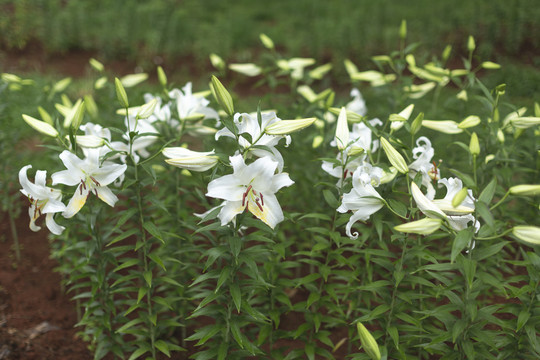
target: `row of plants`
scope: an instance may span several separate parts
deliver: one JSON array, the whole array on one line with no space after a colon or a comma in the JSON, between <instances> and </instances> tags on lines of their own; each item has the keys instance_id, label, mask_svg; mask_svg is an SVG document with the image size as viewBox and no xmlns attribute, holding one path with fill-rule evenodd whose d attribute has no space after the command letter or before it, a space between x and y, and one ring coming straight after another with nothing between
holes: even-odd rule
<instances>
[{"instance_id":1,"label":"row of plants","mask_svg":"<svg viewBox=\"0 0 540 360\"><path fill-rule=\"evenodd\" d=\"M452 47L425 63L416 54L418 46L407 43L407 27L404 21L399 29L399 50L373 58L377 70L360 71L351 59L344 63L351 85L345 90L331 88L333 67L310 58L287 58L278 53L270 36L260 35L266 52L258 63L228 64L215 53L210 58L217 71L209 80L209 89L195 92L190 82L179 88L170 83L163 69L157 68L160 89L135 102L131 94L148 75L138 73L110 82L100 61L90 60L96 73L93 91L77 100L62 94L60 104L21 116L25 122L45 137L47 150L17 172L23 193L29 200L30 229L46 226L52 234L51 249L68 290L80 312L80 330L99 360L108 354L120 358L159 358L191 349L191 359L266 358L270 359L331 358L373 359L438 358L451 359L538 358L540 241L538 183L540 105L530 110L507 103L504 83L489 90L477 76L479 71L496 71L500 65L476 58L474 37L467 38L467 57L460 68L449 68ZM266 94L257 106L246 107L219 79L228 69L256 79L255 86ZM5 84L21 86L22 78L4 75ZM118 106L116 113L103 113L98 103ZM66 84L55 84L56 95L64 92Z\"/></svg>"}]
</instances>

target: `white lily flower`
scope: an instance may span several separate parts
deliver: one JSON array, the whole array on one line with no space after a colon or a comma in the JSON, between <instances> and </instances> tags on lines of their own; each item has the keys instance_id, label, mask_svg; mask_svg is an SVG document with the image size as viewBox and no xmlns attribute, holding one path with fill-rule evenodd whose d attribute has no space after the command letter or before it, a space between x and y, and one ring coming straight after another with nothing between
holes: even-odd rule
<instances>
[{"instance_id":1,"label":"white lily flower","mask_svg":"<svg viewBox=\"0 0 540 360\"><path fill-rule=\"evenodd\" d=\"M357 88L353 88L350 93L350 95L354 99L351 101L345 106L347 110L352 111L362 116L366 116L367 110L366 104L360 92Z\"/></svg>"},{"instance_id":2,"label":"white lily flower","mask_svg":"<svg viewBox=\"0 0 540 360\"><path fill-rule=\"evenodd\" d=\"M217 111L207 106L210 102L202 96L195 96L192 92L192 83L188 82L182 89L183 90L175 89L169 92L169 97L176 102L179 119L182 120L195 116L200 115L205 119L213 119L220 120Z\"/></svg>"},{"instance_id":3,"label":"white lily flower","mask_svg":"<svg viewBox=\"0 0 540 360\"><path fill-rule=\"evenodd\" d=\"M124 174L127 167L125 164L113 164L100 166L99 156L100 154L99 149L88 149L86 158L82 160L72 153L66 150L60 154L60 158L64 164L67 170L60 171L52 175L53 185L58 184L64 184L70 186L78 185L77 189L68 204L63 214L64 217L69 218L75 215L82 207L85 203L89 194L92 192L107 204L113 207L118 199L107 186Z\"/></svg>"},{"instance_id":4,"label":"white lily flower","mask_svg":"<svg viewBox=\"0 0 540 360\"><path fill-rule=\"evenodd\" d=\"M417 139L416 143L417 147L413 149L413 158L415 159L409 166L409 177L414 178L418 172L422 174L422 185L427 188L427 199L433 200L435 193L435 189L431 181L440 180L440 175L436 166L431 162L434 155L434 150L429 139L423 136Z\"/></svg>"},{"instance_id":5,"label":"white lily flower","mask_svg":"<svg viewBox=\"0 0 540 360\"><path fill-rule=\"evenodd\" d=\"M221 220L221 225L225 225L246 209L262 221L272 228L284 219L283 213L275 195L278 190L294 183L286 173L274 174L279 164L268 157L263 157L247 166L241 154L230 157L230 161L234 172L209 182L207 196L225 200L218 216Z\"/></svg>"},{"instance_id":6,"label":"white lily flower","mask_svg":"<svg viewBox=\"0 0 540 360\"><path fill-rule=\"evenodd\" d=\"M283 70L291 72L291 78L298 80L302 79L304 72L304 68L315 64L315 59L309 58L292 58L288 60L282 59L277 61L277 66Z\"/></svg>"},{"instance_id":7,"label":"white lily flower","mask_svg":"<svg viewBox=\"0 0 540 360\"><path fill-rule=\"evenodd\" d=\"M257 116L252 116L246 113L236 113L234 116L234 123L238 130L238 134L249 134L251 137L251 142L244 137L240 136L238 140L240 145L245 149L249 149L249 152L258 157L263 157L268 156L278 163L278 171L281 172L284 164L283 157L275 147L283 137L286 141L285 147L289 145L292 138L288 135L270 135L265 132L266 128L281 121L273 111L268 113L261 113L261 124L258 123ZM222 136L230 137L235 139L234 135L228 128L223 128L216 133L215 138L217 140ZM267 147L269 149L254 148L253 145L258 145Z\"/></svg>"},{"instance_id":8,"label":"white lily flower","mask_svg":"<svg viewBox=\"0 0 540 360\"><path fill-rule=\"evenodd\" d=\"M19 172L19 181L23 189L19 190L30 200L31 205L29 211L30 222L29 226L32 231L38 231L42 228L34 224L41 214L46 214L45 222L48 229L55 235L60 235L65 228L57 224L54 220L54 213L65 211L66 207L61 201L61 191L46 186L46 171L38 170L35 177L35 183L30 182L27 176L27 170L33 166L27 165L22 168Z\"/></svg>"},{"instance_id":9,"label":"white lily flower","mask_svg":"<svg viewBox=\"0 0 540 360\"><path fill-rule=\"evenodd\" d=\"M170 158L165 160L169 164L174 166L192 171L203 172L215 166L219 159L215 154L213 150L210 152L199 152L180 147L166 147L162 152L164 156Z\"/></svg>"},{"instance_id":10,"label":"white lily flower","mask_svg":"<svg viewBox=\"0 0 540 360\"><path fill-rule=\"evenodd\" d=\"M349 193L343 195L342 204L338 207L337 212L344 213L350 210L354 212L350 218L346 226L346 234L353 240L358 238L358 232L351 233L352 225L359 220L366 221L371 215L379 210L384 206L384 202L382 198L372 185L372 176L366 174L363 168L358 168L353 174L353 179L352 181L353 187Z\"/></svg>"},{"instance_id":11,"label":"white lily flower","mask_svg":"<svg viewBox=\"0 0 540 360\"><path fill-rule=\"evenodd\" d=\"M172 106L170 102L164 104L162 98L158 96L154 96L147 92L144 96L145 103L148 103L155 99L157 102L153 112L147 119L151 124L157 121L161 121L165 123L170 123L172 118L170 106ZM170 124L173 125L175 124Z\"/></svg>"},{"instance_id":12,"label":"white lily flower","mask_svg":"<svg viewBox=\"0 0 540 360\"><path fill-rule=\"evenodd\" d=\"M430 200L424 195L415 183L411 183L411 193L418 207L427 217L434 218L441 218L446 219L452 228L458 231L467 228L469 222L472 221L477 232L480 228L480 224L472 214L475 208L474 201L471 190L468 190L468 195L461 204L456 207L452 206L452 201L455 196L463 187L461 180L457 178L439 179L439 184L445 185L447 189L447 195L442 199Z\"/></svg>"}]
</instances>

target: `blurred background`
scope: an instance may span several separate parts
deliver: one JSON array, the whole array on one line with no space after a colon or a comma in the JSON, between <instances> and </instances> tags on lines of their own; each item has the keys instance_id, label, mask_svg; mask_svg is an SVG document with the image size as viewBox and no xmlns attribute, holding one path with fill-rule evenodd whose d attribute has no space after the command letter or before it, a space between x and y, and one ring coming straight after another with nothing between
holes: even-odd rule
<instances>
[{"instance_id":1,"label":"blurred background","mask_svg":"<svg viewBox=\"0 0 540 360\"><path fill-rule=\"evenodd\" d=\"M273 39L279 50L285 56L315 57L320 63L329 61L340 65L338 70L345 74L342 64L344 58L351 58L362 68L374 68L370 56L387 53L398 48L397 30L402 19L408 22L408 43L420 42L427 54L441 53L447 44L453 45L453 59L460 64L460 56L466 56L467 35L474 35L477 45L476 56L503 64L503 70L497 72L495 81L519 85L519 95L537 97L539 93L540 75L540 9L536 0L510 0L442 1L420 0L404 1L382 0L297 0L293 1L277 0L266 2L247 0L94 0L90 1L50 0L0 0L0 72L54 72L70 75L83 75L89 57L94 57L121 71L154 71L156 65L161 65L171 73L206 74L212 70L208 55L215 52L229 62L251 62L262 49L258 34L264 33Z\"/></svg>"}]
</instances>

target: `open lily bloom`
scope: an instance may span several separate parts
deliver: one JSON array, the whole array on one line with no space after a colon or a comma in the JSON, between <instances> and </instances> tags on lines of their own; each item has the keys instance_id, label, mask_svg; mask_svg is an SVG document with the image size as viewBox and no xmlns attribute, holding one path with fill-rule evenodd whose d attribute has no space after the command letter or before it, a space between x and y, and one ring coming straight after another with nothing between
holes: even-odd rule
<instances>
[{"instance_id":1,"label":"open lily bloom","mask_svg":"<svg viewBox=\"0 0 540 360\"><path fill-rule=\"evenodd\" d=\"M345 106L347 110L352 111L362 116L366 116L367 110L366 104L360 92L357 88L353 88L351 91L350 95L354 99L351 101Z\"/></svg>"},{"instance_id":2,"label":"open lily bloom","mask_svg":"<svg viewBox=\"0 0 540 360\"><path fill-rule=\"evenodd\" d=\"M129 153L130 149L129 142L129 132L136 132L140 134L149 134L136 137L132 145L132 150L134 161L136 162L140 161L140 157L146 158L151 154L145 149L152 145L157 139L158 132L155 127L146 120L142 119L137 119L130 115L129 117L125 118L126 132L123 136L123 138L126 142L117 141L111 142L111 146L114 150ZM126 162L126 155L120 156L122 162ZM155 135L149 135L151 134L157 134Z\"/></svg>"},{"instance_id":3,"label":"open lily bloom","mask_svg":"<svg viewBox=\"0 0 540 360\"><path fill-rule=\"evenodd\" d=\"M239 144L245 149L249 149L250 153L258 157L269 157L278 163L278 172L282 171L284 163L282 156L275 147L283 137L286 141L286 147L290 144L292 138L288 135L271 135L264 133L267 127L282 120L276 116L275 112L261 113L262 120L260 126L256 116L245 113L236 113L234 116L234 123L238 130L238 134L248 134L252 137L250 141L240 135L239 140ZM222 136L235 138L234 134L227 128L223 128L216 133L215 138L217 140ZM265 146L268 149L252 148L253 145Z\"/></svg>"},{"instance_id":4,"label":"open lily bloom","mask_svg":"<svg viewBox=\"0 0 540 360\"><path fill-rule=\"evenodd\" d=\"M347 148L348 149L355 147L363 148L367 153L369 151L373 153L379 148L380 143L378 139L372 140L372 132L370 128L362 122L353 124L352 130L349 134L349 144ZM368 121L371 126L381 126L382 124L381 120L377 118ZM337 146L336 140L332 140L330 144L332 146Z\"/></svg>"},{"instance_id":5,"label":"open lily bloom","mask_svg":"<svg viewBox=\"0 0 540 360\"><path fill-rule=\"evenodd\" d=\"M286 173L275 174L278 163L267 157L263 157L248 165L244 161L242 155L236 155L229 158L234 172L211 181L208 186L207 196L225 200L218 216L224 226L245 210L249 211L258 218L272 228L284 219L283 213L275 195L278 190L294 183Z\"/></svg>"},{"instance_id":6,"label":"open lily bloom","mask_svg":"<svg viewBox=\"0 0 540 360\"><path fill-rule=\"evenodd\" d=\"M188 82L181 90L174 89L168 93L171 99L176 102L177 110L180 121L190 118L200 116L205 119L214 119L219 120L219 116L216 110L208 107L209 101L202 96L195 96L192 92L192 83Z\"/></svg>"},{"instance_id":7,"label":"open lily bloom","mask_svg":"<svg viewBox=\"0 0 540 360\"><path fill-rule=\"evenodd\" d=\"M57 224L54 220L54 213L65 211L66 207L61 201L62 196L60 190L54 189L46 186L46 171L38 170L35 177L35 183L30 182L27 176L27 170L33 166L27 165L22 168L19 172L19 181L22 187L21 191L30 201L31 205L29 211L30 222L29 226L32 231L38 231L42 228L34 224L41 214L46 214L46 226L54 235L60 235L65 228Z\"/></svg>"},{"instance_id":8,"label":"open lily bloom","mask_svg":"<svg viewBox=\"0 0 540 360\"><path fill-rule=\"evenodd\" d=\"M93 193L110 206L113 207L118 199L107 186L124 174L127 167L125 164L113 164L100 166L99 155L99 150L95 149L88 149L87 157L82 160L72 153L66 150L60 154L60 158L64 164L67 170L60 171L52 175L53 185L58 184L64 184L70 186L78 186L73 196L70 200L63 214L64 217L69 218L75 215L82 207L85 203L89 194Z\"/></svg>"},{"instance_id":9,"label":"open lily bloom","mask_svg":"<svg viewBox=\"0 0 540 360\"><path fill-rule=\"evenodd\" d=\"M358 220L365 221L374 213L381 209L384 205L384 201L372 184L373 178L371 174L366 172L368 170L372 172L373 168L367 167L359 167L353 174L353 178L352 183L353 187L349 193L343 195L342 204L338 207L337 211L341 213L352 211L353 213L346 226L346 234L353 240L358 238L358 232L351 233L351 228ZM378 173L377 169L375 172Z\"/></svg>"},{"instance_id":10,"label":"open lily bloom","mask_svg":"<svg viewBox=\"0 0 540 360\"><path fill-rule=\"evenodd\" d=\"M468 190L468 194L461 204L456 207L452 206L452 200L455 196L462 188L462 182L459 178L440 179L438 184L443 184L447 189L447 195L442 199L430 200L421 191L415 183L411 183L411 193L419 209L427 216L431 218L439 218L446 219L452 228L457 231L462 230L468 227L468 223L472 221L477 232L480 228L480 224L472 214L475 208L474 201L471 190Z\"/></svg>"},{"instance_id":11,"label":"open lily bloom","mask_svg":"<svg viewBox=\"0 0 540 360\"><path fill-rule=\"evenodd\" d=\"M433 200L435 193L435 189L431 182L440 179L440 175L436 166L431 162L434 155L434 150L429 139L423 136L416 140L417 147L413 149L413 158L415 159L408 167L410 171L409 174L411 178L414 178L417 173L421 173L422 177L422 185L427 188L427 193L426 195L428 199Z\"/></svg>"}]
</instances>

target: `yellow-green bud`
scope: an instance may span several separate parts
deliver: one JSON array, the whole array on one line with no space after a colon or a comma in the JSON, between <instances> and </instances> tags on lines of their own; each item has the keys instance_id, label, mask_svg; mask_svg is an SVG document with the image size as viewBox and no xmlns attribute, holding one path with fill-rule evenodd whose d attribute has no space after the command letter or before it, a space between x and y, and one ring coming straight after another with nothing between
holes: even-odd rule
<instances>
[{"instance_id":1,"label":"yellow-green bud","mask_svg":"<svg viewBox=\"0 0 540 360\"><path fill-rule=\"evenodd\" d=\"M140 107L137 114L137 118L141 119L145 119L149 117L153 114L158 101L158 100L159 99L155 98L150 101L151 102L146 103Z\"/></svg>"},{"instance_id":2,"label":"yellow-green bud","mask_svg":"<svg viewBox=\"0 0 540 360\"><path fill-rule=\"evenodd\" d=\"M317 99L317 94L307 85L302 85L297 87L297 92L305 98L309 103L314 103Z\"/></svg>"},{"instance_id":3,"label":"yellow-green bud","mask_svg":"<svg viewBox=\"0 0 540 360\"><path fill-rule=\"evenodd\" d=\"M404 159L400 153L383 137L381 137L380 140L383 149L392 165L400 172L404 174L408 173L408 167Z\"/></svg>"},{"instance_id":4,"label":"yellow-green bud","mask_svg":"<svg viewBox=\"0 0 540 360\"><path fill-rule=\"evenodd\" d=\"M347 112L345 108L346 107L342 107L338 117L335 136L335 139L338 149L341 150L345 149L348 144L349 140L349 130L347 120Z\"/></svg>"},{"instance_id":5,"label":"yellow-green bud","mask_svg":"<svg viewBox=\"0 0 540 360\"><path fill-rule=\"evenodd\" d=\"M490 154L486 156L485 160L485 164L486 164L494 159L495 159L495 155L494 154Z\"/></svg>"},{"instance_id":6,"label":"yellow-green bud","mask_svg":"<svg viewBox=\"0 0 540 360\"><path fill-rule=\"evenodd\" d=\"M322 143L324 139L323 136L319 135L318 135L313 138L312 147L314 148L318 148Z\"/></svg>"},{"instance_id":7,"label":"yellow-green bud","mask_svg":"<svg viewBox=\"0 0 540 360\"><path fill-rule=\"evenodd\" d=\"M520 185L517 185L510 188L509 191L512 195L516 195L533 196L540 195L540 185L528 184L524 184Z\"/></svg>"},{"instance_id":8,"label":"yellow-green bud","mask_svg":"<svg viewBox=\"0 0 540 360\"><path fill-rule=\"evenodd\" d=\"M496 69L500 69L502 67L498 64L490 61L486 61L481 64L481 66L482 68L487 69L492 69L492 70Z\"/></svg>"},{"instance_id":9,"label":"yellow-green bud","mask_svg":"<svg viewBox=\"0 0 540 360\"><path fill-rule=\"evenodd\" d=\"M477 116L476 115L472 115L465 118L465 119L458 124L458 128L463 129L474 127L481 123L481 119Z\"/></svg>"},{"instance_id":10,"label":"yellow-green bud","mask_svg":"<svg viewBox=\"0 0 540 360\"><path fill-rule=\"evenodd\" d=\"M272 39L265 34L263 33L262 32L259 36L260 40L264 46L268 49L274 49L274 43Z\"/></svg>"},{"instance_id":11,"label":"yellow-green bud","mask_svg":"<svg viewBox=\"0 0 540 360\"><path fill-rule=\"evenodd\" d=\"M212 65L218 70L221 71L223 71L225 67L225 63L221 57L216 54L212 53L209 57Z\"/></svg>"},{"instance_id":12,"label":"yellow-green bud","mask_svg":"<svg viewBox=\"0 0 540 360\"><path fill-rule=\"evenodd\" d=\"M25 122L33 128L39 132L48 136L54 137L58 137L58 132L54 127L47 123L43 121L41 121L30 116L23 114L22 116Z\"/></svg>"},{"instance_id":13,"label":"yellow-green bud","mask_svg":"<svg viewBox=\"0 0 540 360\"><path fill-rule=\"evenodd\" d=\"M127 94L123 85L119 78L115 78L115 82L116 94L121 106L124 108L128 108L129 104Z\"/></svg>"},{"instance_id":14,"label":"yellow-green bud","mask_svg":"<svg viewBox=\"0 0 540 360\"><path fill-rule=\"evenodd\" d=\"M98 90L104 87L107 82L107 77L103 76L105 77L101 77L95 81L94 85L95 89L99 89Z\"/></svg>"},{"instance_id":15,"label":"yellow-green bud","mask_svg":"<svg viewBox=\"0 0 540 360\"><path fill-rule=\"evenodd\" d=\"M347 72L351 78L357 73L358 73L358 69L356 65L351 61L349 59L345 59L344 62L345 67Z\"/></svg>"},{"instance_id":16,"label":"yellow-green bud","mask_svg":"<svg viewBox=\"0 0 540 360\"><path fill-rule=\"evenodd\" d=\"M448 134L458 134L464 131L459 128L457 122L450 120L427 120L423 119L422 126L433 130Z\"/></svg>"},{"instance_id":17,"label":"yellow-green bud","mask_svg":"<svg viewBox=\"0 0 540 360\"><path fill-rule=\"evenodd\" d=\"M77 135L75 139L77 144L81 147L88 148L95 148L103 146L105 144L105 140L103 138L93 135ZM66 137L69 142L69 136L66 136Z\"/></svg>"},{"instance_id":18,"label":"yellow-green bud","mask_svg":"<svg viewBox=\"0 0 540 360\"><path fill-rule=\"evenodd\" d=\"M53 85L53 89L51 90L55 93L59 93L62 92L68 87L72 80L70 77L68 77L59 81Z\"/></svg>"},{"instance_id":19,"label":"yellow-green bud","mask_svg":"<svg viewBox=\"0 0 540 360\"><path fill-rule=\"evenodd\" d=\"M498 95L503 95L505 94L506 84L499 84L495 89Z\"/></svg>"},{"instance_id":20,"label":"yellow-green bud","mask_svg":"<svg viewBox=\"0 0 540 360\"><path fill-rule=\"evenodd\" d=\"M459 99L463 101L468 101L468 97L467 92L466 90L462 90L455 96Z\"/></svg>"},{"instance_id":21,"label":"yellow-green bud","mask_svg":"<svg viewBox=\"0 0 540 360\"><path fill-rule=\"evenodd\" d=\"M422 122L424 117L424 113L422 111L413 121L411 124L411 134L414 135L419 131L422 126Z\"/></svg>"},{"instance_id":22,"label":"yellow-green bud","mask_svg":"<svg viewBox=\"0 0 540 360\"><path fill-rule=\"evenodd\" d=\"M540 117L540 104L536 102L535 103L535 108L534 112L536 117Z\"/></svg>"},{"instance_id":23,"label":"yellow-green bud","mask_svg":"<svg viewBox=\"0 0 540 360\"><path fill-rule=\"evenodd\" d=\"M510 120L513 126L519 129L523 129L531 127L540 124L540 117L518 117Z\"/></svg>"},{"instance_id":24,"label":"yellow-green bud","mask_svg":"<svg viewBox=\"0 0 540 360\"><path fill-rule=\"evenodd\" d=\"M403 19L401 23L399 31L399 35L401 39L405 39L407 35L407 24L405 19Z\"/></svg>"},{"instance_id":25,"label":"yellow-green bud","mask_svg":"<svg viewBox=\"0 0 540 360\"><path fill-rule=\"evenodd\" d=\"M162 87L166 87L167 83L167 77L162 67L158 65L157 69L157 73L158 79Z\"/></svg>"},{"instance_id":26,"label":"yellow-green bud","mask_svg":"<svg viewBox=\"0 0 540 360\"><path fill-rule=\"evenodd\" d=\"M469 146L470 153L474 156L478 156L480 153L480 147L478 138L476 133L474 131L471 136L471 138Z\"/></svg>"},{"instance_id":27,"label":"yellow-green bud","mask_svg":"<svg viewBox=\"0 0 540 360\"><path fill-rule=\"evenodd\" d=\"M471 34L468 39L467 48L469 52L473 52L475 50L476 46L474 37Z\"/></svg>"},{"instance_id":28,"label":"yellow-green bud","mask_svg":"<svg viewBox=\"0 0 540 360\"><path fill-rule=\"evenodd\" d=\"M227 113L228 115L233 116L234 112L234 106L232 98L230 94L216 76L213 75L211 82L211 89L214 96L216 100Z\"/></svg>"},{"instance_id":29,"label":"yellow-green bud","mask_svg":"<svg viewBox=\"0 0 540 360\"><path fill-rule=\"evenodd\" d=\"M366 353L370 356L372 360L380 360L381 356L379 347L376 341L369 331L365 327L362 323L358 322L357 325L357 329L361 344Z\"/></svg>"},{"instance_id":30,"label":"yellow-green bud","mask_svg":"<svg viewBox=\"0 0 540 360\"><path fill-rule=\"evenodd\" d=\"M443 51L442 55L442 59L443 61L447 61L450 55L452 50L452 46L451 45L447 45Z\"/></svg>"},{"instance_id":31,"label":"yellow-green bud","mask_svg":"<svg viewBox=\"0 0 540 360\"><path fill-rule=\"evenodd\" d=\"M73 106L65 117L63 125L66 128L71 126L75 129L78 129L81 123L84 116L85 109L85 105L83 99L78 99L76 103Z\"/></svg>"},{"instance_id":32,"label":"yellow-green bud","mask_svg":"<svg viewBox=\"0 0 540 360\"><path fill-rule=\"evenodd\" d=\"M328 63L317 67L309 72L309 75L311 78L319 80L323 78L324 75L332 69L332 64Z\"/></svg>"},{"instance_id":33,"label":"yellow-green bud","mask_svg":"<svg viewBox=\"0 0 540 360\"><path fill-rule=\"evenodd\" d=\"M98 114L98 108L92 96L90 95L85 95L84 99L85 107L89 115L93 118L97 118Z\"/></svg>"},{"instance_id":34,"label":"yellow-green bud","mask_svg":"<svg viewBox=\"0 0 540 360\"><path fill-rule=\"evenodd\" d=\"M97 60L93 58L91 58L90 57L89 62L92 68L99 72L103 72L104 70L104 65L100 62Z\"/></svg>"},{"instance_id":35,"label":"yellow-green bud","mask_svg":"<svg viewBox=\"0 0 540 360\"><path fill-rule=\"evenodd\" d=\"M464 201L467 196L468 192L468 188L464 187L462 189L458 191L452 200L452 205L455 209L456 208Z\"/></svg>"},{"instance_id":36,"label":"yellow-green bud","mask_svg":"<svg viewBox=\"0 0 540 360\"><path fill-rule=\"evenodd\" d=\"M247 76L252 77L257 76L261 74L261 68L255 64L251 63L235 63L233 64L229 64L229 69L231 70Z\"/></svg>"},{"instance_id":37,"label":"yellow-green bud","mask_svg":"<svg viewBox=\"0 0 540 360\"><path fill-rule=\"evenodd\" d=\"M292 133L303 129L313 124L316 120L316 118L304 118L306 119L289 120L285 120L279 121L267 127L265 130L266 133L272 135L284 135Z\"/></svg>"},{"instance_id":38,"label":"yellow-green bud","mask_svg":"<svg viewBox=\"0 0 540 360\"><path fill-rule=\"evenodd\" d=\"M55 124L54 123L52 118L48 112L42 107L40 106L38 106L38 110L42 119L47 123L51 125Z\"/></svg>"},{"instance_id":39,"label":"yellow-green bud","mask_svg":"<svg viewBox=\"0 0 540 360\"><path fill-rule=\"evenodd\" d=\"M407 223L396 226L393 228L397 231L407 233L412 233L424 235L428 235L431 234L439 229L442 223L442 219L425 218L420 220Z\"/></svg>"},{"instance_id":40,"label":"yellow-green bud","mask_svg":"<svg viewBox=\"0 0 540 360\"><path fill-rule=\"evenodd\" d=\"M335 92L333 91L331 91L326 100L326 104L325 104L327 108L331 107L333 105L335 97Z\"/></svg>"},{"instance_id":41,"label":"yellow-green bud","mask_svg":"<svg viewBox=\"0 0 540 360\"><path fill-rule=\"evenodd\" d=\"M346 110L347 118L348 122L355 123L360 122L364 119L361 115L356 113L352 111ZM341 108L332 107L328 109L330 113L334 114L335 115L339 115L341 111Z\"/></svg>"},{"instance_id":42,"label":"yellow-green bud","mask_svg":"<svg viewBox=\"0 0 540 360\"><path fill-rule=\"evenodd\" d=\"M129 74L125 76L120 79L123 86L128 88L133 87L147 80L148 78L148 74L144 73L138 73L136 74Z\"/></svg>"},{"instance_id":43,"label":"yellow-green bud","mask_svg":"<svg viewBox=\"0 0 540 360\"><path fill-rule=\"evenodd\" d=\"M540 245L540 227L523 225L518 226L514 226L512 230L512 234L522 241L532 245Z\"/></svg>"}]
</instances>

